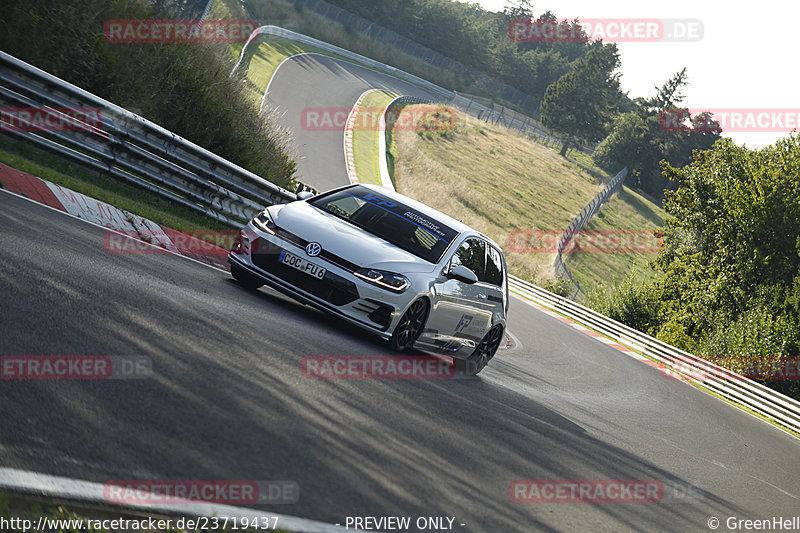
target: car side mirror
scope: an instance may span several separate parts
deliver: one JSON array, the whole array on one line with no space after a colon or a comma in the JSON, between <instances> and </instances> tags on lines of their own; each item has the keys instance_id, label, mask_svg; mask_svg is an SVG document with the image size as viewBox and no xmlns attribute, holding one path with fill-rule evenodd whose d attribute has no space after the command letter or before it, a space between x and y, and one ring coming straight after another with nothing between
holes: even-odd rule
<instances>
[{"instance_id":1,"label":"car side mirror","mask_svg":"<svg viewBox=\"0 0 800 533\"><path fill-rule=\"evenodd\" d=\"M477 282L478 278L476 274L472 271L466 267L462 265L457 265L448 272L447 277L449 278L458 280L468 284L473 284Z\"/></svg>"},{"instance_id":2,"label":"car side mirror","mask_svg":"<svg viewBox=\"0 0 800 533\"><path fill-rule=\"evenodd\" d=\"M311 198L316 195L309 191L301 191L297 193L296 192L296 196L297 200L305 200Z\"/></svg>"}]
</instances>

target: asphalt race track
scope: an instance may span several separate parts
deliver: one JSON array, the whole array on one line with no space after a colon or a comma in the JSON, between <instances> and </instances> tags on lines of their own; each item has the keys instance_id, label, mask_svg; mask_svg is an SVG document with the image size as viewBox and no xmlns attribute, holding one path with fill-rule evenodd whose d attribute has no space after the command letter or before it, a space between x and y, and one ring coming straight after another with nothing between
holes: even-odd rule
<instances>
[{"instance_id":1,"label":"asphalt race track","mask_svg":"<svg viewBox=\"0 0 800 533\"><path fill-rule=\"evenodd\" d=\"M103 250L103 229L5 193L0 193L2 355L148 355L155 376L139 380L3 380L0 384L0 453L6 466L101 482L112 480L294 480L301 486L299 503L272 507L276 512L341 523L349 516L451 516L467 531L704 530L708 516L758 517L788 515L798 509L798 440L786 434L560 323L514 298L509 323L522 345L501 353L478 378L462 380L320 380L301 377L301 358L310 355L388 355L384 345L344 324L265 289L248 293L223 273L178 256L163 254L116 255ZM664 503L560 504L513 503L509 497L509 482L518 479L656 479L665 485ZM691 486L691 500L672 497Z\"/></svg>"},{"instance_id":2,"label":"asphalt race track","mask_svg":"<svg viewBox=\"0 0 800 533\"><path fill-rule=\"evenodd\" d=\"M445 380L327 380L303 378L300 361L308 355L391 355L386 346L356 329L266 289L246 292L224 273L182 257L165 254L109 254L104 249L104 229L0 191L0 355L145 355L152 361L153 377L134 380L0 380L0 465L99 482L114 480L295 480L301 489L298 503L264 507L275 512L342 524L351 516L455 517L453 530L468 532L590 531L708 531L708 518L729 519L789 518L800 514L800 441L775 428L567 326L514 297L508 325L520 344L500 353L478 378ZM656 503L516 503L509 497L509 483L516 480L656 480L664 486L663 500ZM316 143L306 151L306 164L328 148ZM323 67L323 74L350 79L335 66ZM313 80L313 64L298 70ZM349 98L363 89L341 89Z\"/></svg>"},{"instance_id":3,"label":"asphalt race track","mask_svg":"<svg viewBox=\"0 0 800 533\"><path fill-rule=\"evenodd\" d=\"M399 79L347 62L318 54L302 54L287 59L276 71L270 84L266 99L267 103L276 108L283 127L292 132L300 181L321 190L325 190L349 183L346 171L343 144L343 126L333 131L328 126L317 128L313 122L304 119L303 110L320 112L327 111L345 118L361 94L370 89L386 89L401 94L435 99L435 94ZM321 125L321 120L315 123Z\"/></svg>"}]
</instances>

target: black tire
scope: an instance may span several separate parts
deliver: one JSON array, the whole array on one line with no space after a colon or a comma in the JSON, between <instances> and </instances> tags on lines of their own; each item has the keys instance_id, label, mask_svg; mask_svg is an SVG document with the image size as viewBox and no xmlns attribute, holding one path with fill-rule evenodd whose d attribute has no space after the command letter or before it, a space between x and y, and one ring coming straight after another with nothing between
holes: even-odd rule
<instances>
[{"instance_id":1,"label":"black tire","mask_svg":"<svg viewBox=\"0 0 800 533\"><path fill-rule=\"evenodd\" d=\"M264 285L264 282L241 267L235 264L231 264L231 275L240 285L249 290L255 290Z\"/></svg>"},{"instance_id":2,"label":"black tire","mask_svg":"<svg viewBox=\"0 0 800 533\"><path fill-rule=\"evenodd\" d=\"M502 341L504 330L503 325L494 325L487 333L476 347L472 354L465 360L456 360L456 369L468 375L476 375L483 370L494 356Z\"/></svg>"},{"instance_id":3,"label":"black tire","mask_svg":"<svg viewBox=\"0 0 800 533\"><path fill-rule=\"evenodd\" d=\"M425 298L420 298L412 303L412 304L402 316L389 341L390 347L395 351L402 352L408 350L412 347L423 331L428 317L429 309L429 304Z\"/></svg>"}]
</instances>

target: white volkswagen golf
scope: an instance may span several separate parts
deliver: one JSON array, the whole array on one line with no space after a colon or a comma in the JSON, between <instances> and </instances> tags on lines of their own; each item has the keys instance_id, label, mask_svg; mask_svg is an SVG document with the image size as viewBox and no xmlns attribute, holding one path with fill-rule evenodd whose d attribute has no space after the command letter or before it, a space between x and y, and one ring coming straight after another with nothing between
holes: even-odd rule
<instances>
[{"instance_id":1,"label":"white volkswagen golf","mask_svg":"<svg viewBox=\"0 0 800 533\"><path fill-rule=\"evenodd\" d=\"M347 186L289 203L267 207L241 230L228 257L233 277L244 286L254 289L266 284L294 298L345 319L388 340L394 350L401 351L413 348L452 355L460 369L473 374L480 372L494 355L503 339L509 303L505 258L499 246L486 236L436 210L416 201L378 186L361 184Z\"/></svg>"}]
</instances>

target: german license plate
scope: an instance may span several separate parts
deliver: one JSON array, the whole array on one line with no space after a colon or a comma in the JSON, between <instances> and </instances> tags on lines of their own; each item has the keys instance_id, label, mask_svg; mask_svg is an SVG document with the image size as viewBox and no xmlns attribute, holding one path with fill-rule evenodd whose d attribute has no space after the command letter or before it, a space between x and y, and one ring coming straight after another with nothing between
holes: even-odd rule
<instances>
[{"instance_id":1,"label":"german license plate","mask_svg":"<svg viewBox=\"0 0 800 533\"><path fill-rule=\"evenodd\" d=\"M283 264L287 265L307 274L318 279L322 279L326 273L326 269L306 260L306 259L296 256L286 251L282 251L279 257L278 261Z\"/></svg>"}]
</instances>

